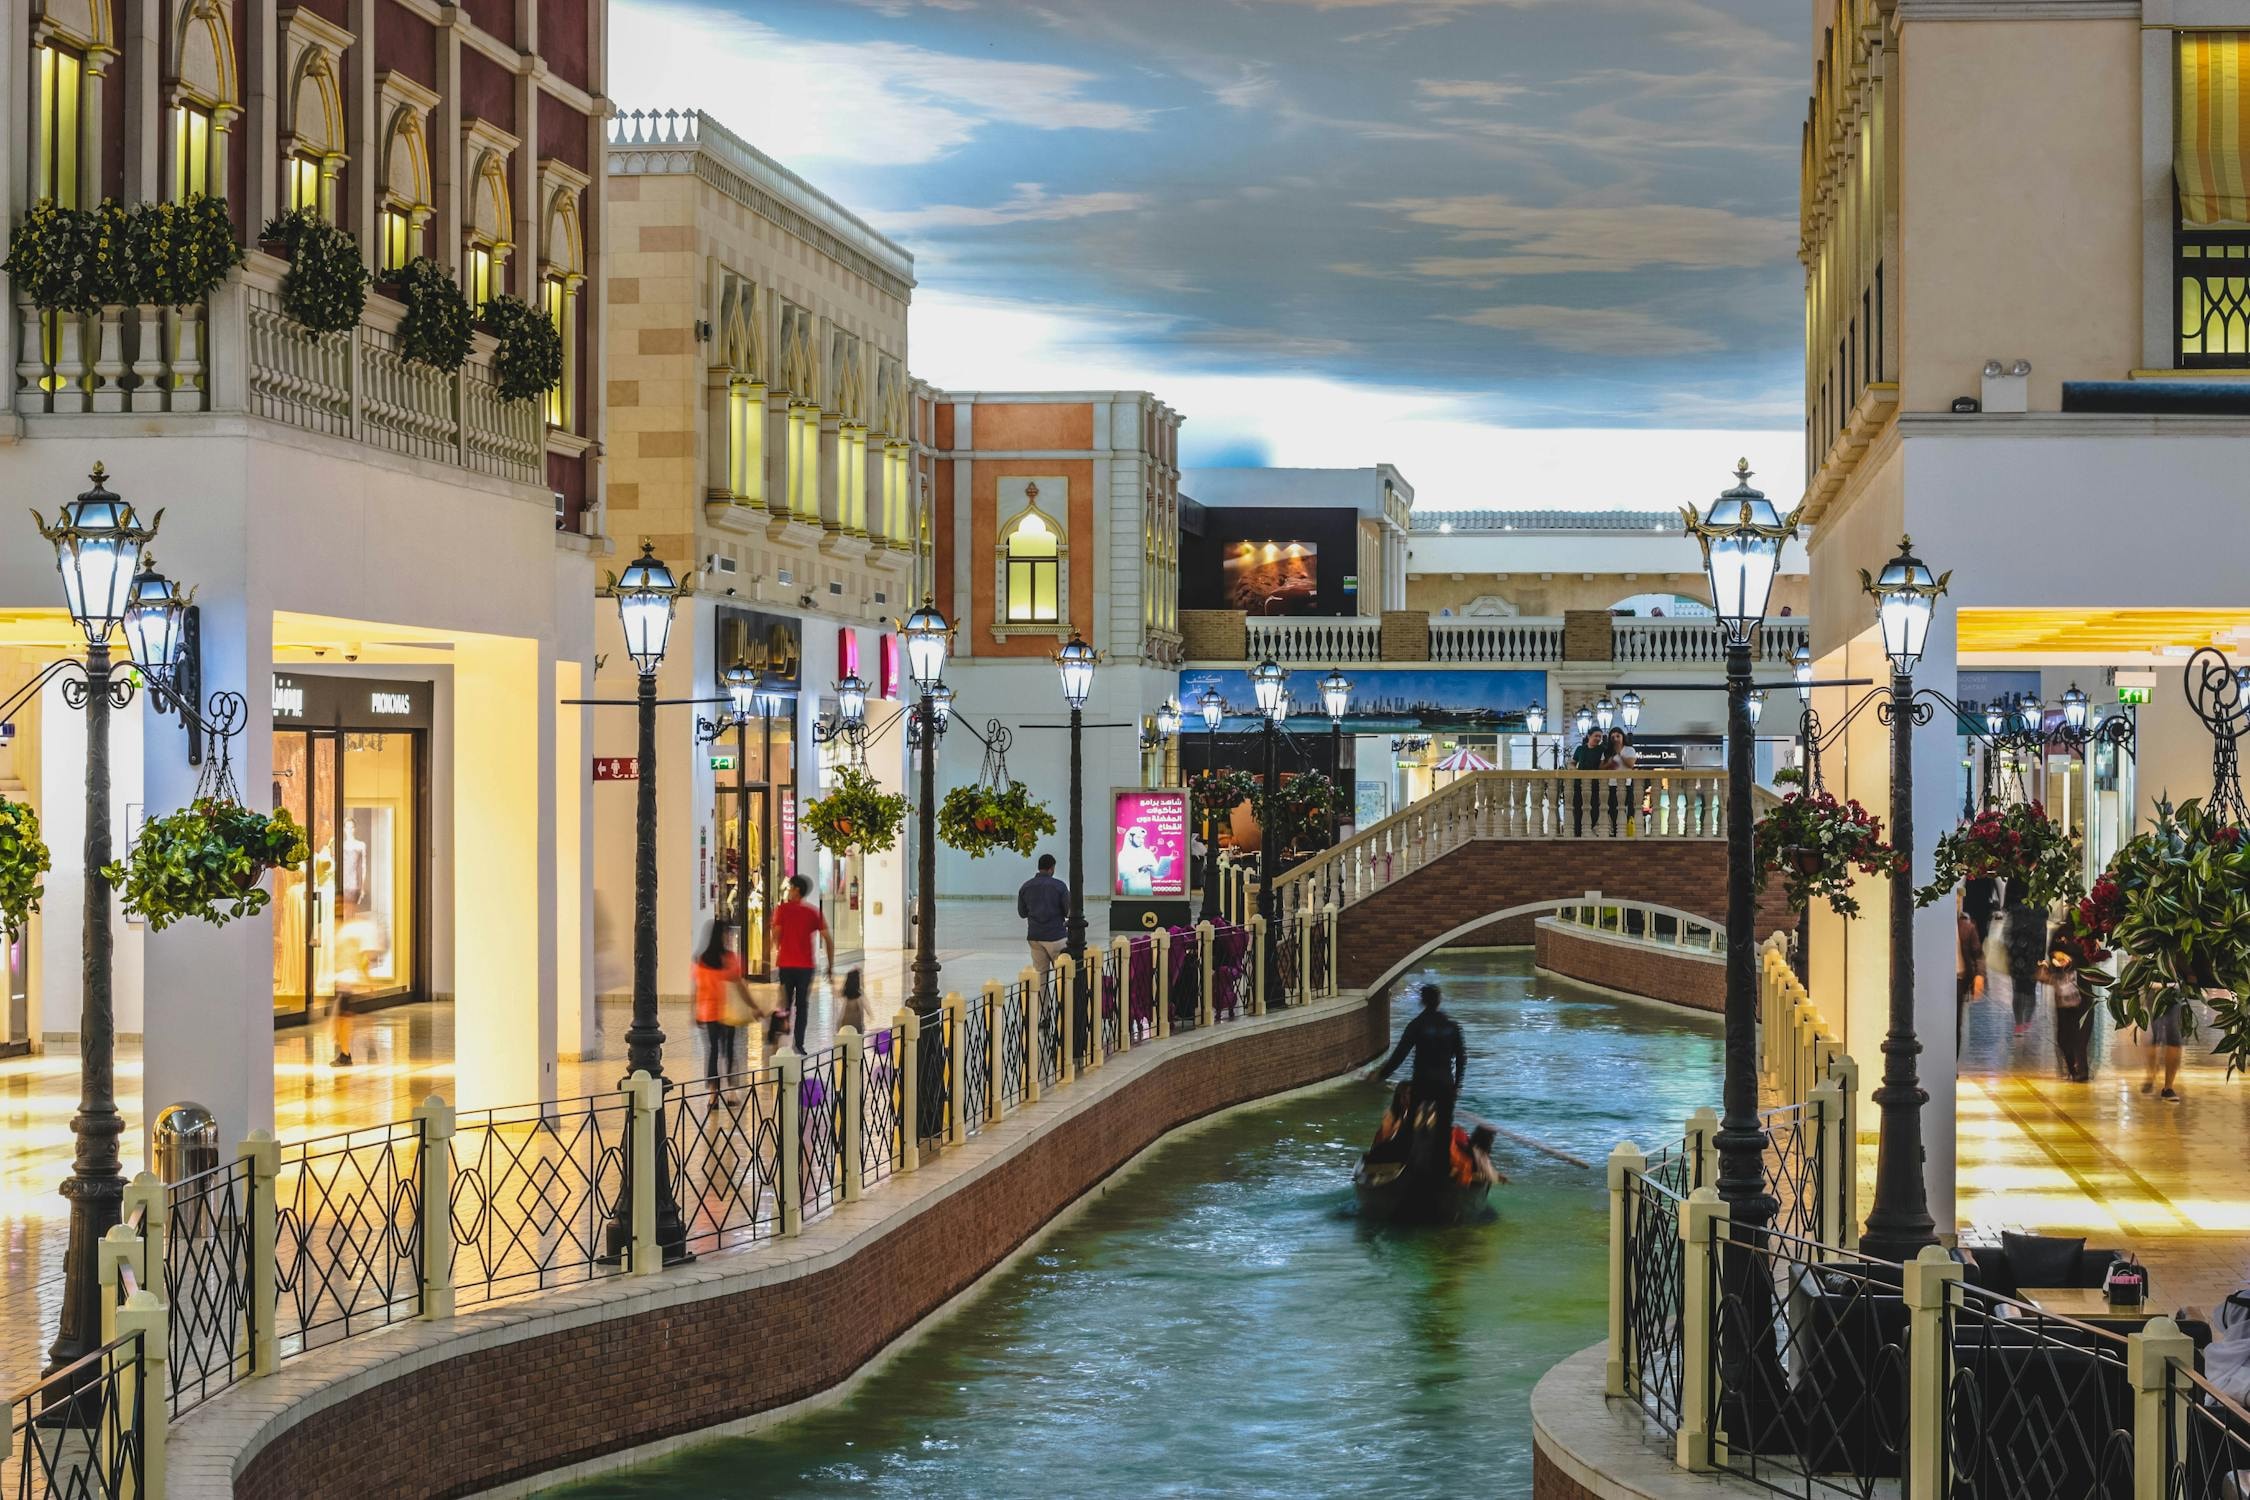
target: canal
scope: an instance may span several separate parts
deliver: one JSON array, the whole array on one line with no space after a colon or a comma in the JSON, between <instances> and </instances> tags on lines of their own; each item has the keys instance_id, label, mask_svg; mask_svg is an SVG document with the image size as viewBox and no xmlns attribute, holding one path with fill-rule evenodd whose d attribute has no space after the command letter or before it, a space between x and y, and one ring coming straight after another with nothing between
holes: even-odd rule
<instances>
[{"instance_id":1,"label":"canal","mask_svg":"<svg viewBox=\"0 0 2250 1500\"><path fill-rule=\"evenodd\" d=\"M1606 1197L1601 1160L1624 1137L1652 1147L1716 1094L1720 1044L1716 1019L1615 999L1532 973L1528 954L1457 955L1434 971L1469 1039L1465 1107L1585 1158L1587 1171L1501 1141L1495 1219L1444 1231L1379 1229L1356 1221L1348 1177L1384 1099L1373 1083L1344 1083L1238 1113L1172 1140L838 1405L748 1438L727 1439L550 1493L571 1500L734 1500L765 1496L1012 1497L1524 1495L1530 1491L1529 1392L1547 1367L1605 1333Z\"/></svg>"}]
</instances>

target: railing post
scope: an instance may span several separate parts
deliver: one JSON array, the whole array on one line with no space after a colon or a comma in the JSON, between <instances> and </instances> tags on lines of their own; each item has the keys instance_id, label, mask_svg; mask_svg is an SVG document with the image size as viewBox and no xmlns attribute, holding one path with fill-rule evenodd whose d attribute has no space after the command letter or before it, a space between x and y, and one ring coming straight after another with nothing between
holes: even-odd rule
<instances>
[{"instance_id":1,"label":"railing post","mask_svg":"<svg viewBox=\"0 0 2250 1500\"><path fill-rule=\"evenodd\" d=\"M1025 999L1026 1064L1025 1103L1038 1103L1042 1096L1041 1065L1045 1052L1043 995L1036 970L1026 965L1018 975Z\"/></svg>"},{"instance_id":2,"label":"railing post","mask_svg":"<svg viewBox=\"0 0 2250 1500\"><path fill-rule=\"evenodd\" d=\"M1197 924L1197 935L1200 957L1200 991L1198 1015L1198 1026L1205 1027L1212 1025L1214 1017L1213 974L1214 929L1211 923L1204 921Z\"/></svg>"},{"instance_id":3,"label":"railing post","mask_svg":"<svg viewBox=\"0 0 2250 1500\"><path fill-rule=\"evenodd\" d=\"M657 1161L662 1145L656 1137L662 1085L644 1069L632 1072L623 1091L627 1094L627 1152L630 1240L627 1271L636 1275L654 1274L663 1261L657 1238Z\"/></svg>"},{"instance_id":4,"label":"railing post","mask_svg":"<svg viewBox=\"0 0 2250 1500\"><path fill-rule=\"evenodd\" d=\"M136 1287L148 1285L140 1274L146 1248L144 1239L126 1223L109 1226L96 1248L97 1284L99 1288L98 1324L100 1340L106 1344L119 1336L116 1320L124 1298L120 1296L123 1268L132 1267Z\"/></svg>"},{"instance_id":5,"label":"railing post","mask_svg":"<svg viewBox=\"0 0 2250 1500\"><path fill-rule=\"evenodd\" d=\"M777 1178L781 1212L781 1235L797 1236L802 1231L802 1103L803 1057L785 1046L775 1059L780 1077L780 1146Z\"/></svg>"},{"instance_id":6,"label":"railing post","mask_svg":"<svg viewBox=\"0 0 2250 1500\"><path fill-rule=\"evenodd\" d=\"M1690 1153L1691 1187L1715 1186L1718 1172L1718 1151L1716 1139L1719 1127L1717 1112L1708 1106L1692 1112L1687 1121L1684 1132Z\"/></svg>"},{"instance_id":7,"label":"railing post","mask_svg":"<svg viewBox=\"0 0 2250 1500\"><path fill-rule=\"evenodd\" d=\"M142 1212L141 1253L136 1273L141 1286L156 1290L169 1301L169 1292L164 1279L167 1262L165 1246L170 1232L167 1185L151 1171L137 1172L128 1185L121 1203L121 1211L128 1219L138 1207Z\"/></svg>"},{"instance_id":8,"label":"railing post","mask_svg":"<svg viewBox=\"0 0 2250 1500\"><path fill-rule=\"evenodd\" d=\"M1112 940L1111 947L1116 956L1115 967L1118 978L1115 1000L1118 1017L1118 1032L1115 1053L1122 1054L1130 1050L1132 1024L1133 972L1131 939L1119 935Z\"/></svg>"},{"instance_id":9,"label":"railing post","mask_svg":"<svg viewBox=\"0 0 2250 1500\"><path fill-rule=\"evenodd\" d=\"M135 1291L115 1316L116 1336L139 1334L139 1357L127 1378L133 1382L120 1405L120 1411L137 1415L142 1481L131 1500L165 1500L167 1476L167 1432L169 1419L168 1330L170 1312L163 1298L146 1286Z\"/></svg>"},{"instance_id":10,"label":"railing post","mask_svg":"<svg viewBox=\"0 0 2250 1500\"><path fill-rule=\"evenodd\" d=\"M987 981L983 987L979 1002L985 1010L985 1046L980 1063L985 1075L986 1121L997 1124L1003 1117L1004 1107L1000 1060L1003 1044L1002 1039L1001 1009L1003 1005L1001 985L996 981Z\"/></svg>"},{"instance_id":11,"label":"railing post","mask_svg":"<svg viewBox=\"0 0 2250 1500\"><path fill-rule=\"evenodd\" d=\"M1925 1246L1915 1260L1904 1266L1902 1288L1908 1315L1907 1350L1908 1380L1903 1500L1939 1500L1945 1492L1945 1457L1944 1426L1947 1421L1950 1353L1946 1345L1946 1307L1949 1285L1959 1283L1963 1270L1940 1246Z\"/></svg>"},{"instance_id":12,"label":"railing post","mask_svg":"<svg viewBox=\"0 0 2250 1500\"><path fill-rule=\"evenodd\" d=\"M277 1185L280 1148L269 1130L254 1130L238 1148L238 1156L249 1161L249 1282L246 1315L250 1331L249 1363L251 1376L270 1376L278 1367L278 1242Z\"/></svg>"},{"instance_id":13,"label":"railing post","mask_svg":"<svg viewBox=\"0 0 2250 1500\"><path fill-rule=\"evenodd\" d=\"M1837 1128L1841 1143L1838 1184L1839 1248L1856 1252L1860 1238L1857 1193L1859 1087L1860 1081L1858 1064L1846 1054L1832 1063L1831 1072L1840 1094L1840 1116Z\"/></svg>"},{"instance_id":14,"label":"railing post","mask_svg":"<svg viewBox=\"0 0 2250 1500\"><path fill-rule=\"evenodd\" d=\"M1683 1255L1680 1425L1676 1433L1675 1462L1690 1471L1707 1471L1714 1466L1712 1419L1716 1409L1715 1289L1714 1240L1725 1208L1713 1186L1697 1187L1684 1203L1680 1223Z\"/></svg>"},{"instance_id":15,"label":"railing post","mask_svg":"<svg viewBox=\"0 0 2250 1500\"><path fill-rule=\"evenodd\" d=\"M1059 1001L1057 1009L1061 1045L1057 1081L1057 1087L1070 1083L1076 1075L1076 964L1072 955L1066 953L1055 958L1051 974Z\"/></svg>"},{"instance_id":16,"label":"railing post","mask_svg":"<svg viewBox=\"0 0 2250 1500\"><path fill-rule=\"evenodd\" d=\"M1090 1072L1102 1066L1106 1056L1101 1008L1103 1001L1103 984L1106 974L1101 948L1082 949L1078 971L1084 994L1084 1011L1087 1034L1084 1040L1085 1064L1083 1071Z\"/></svg>"},{"instance_id":17,"label":"railing post","mask_svg":"<svg viewBox=\"0 0 2250 1500\"><path fill-rule=\"evenodd\" d=\"M1267 922L1263 914L1254 914L1249 924L1254 981L1252 989L1251 1015L1262 1015L1266 1009L1266 994L1268 981L1267 964Z\"/></svg>"},{"instance_id":18,"label":"railing post","mask_svg":"<svg viewBox=\"0 0 2250 1500\"><path fill-rule=\"evenodd\" d=\"M2195 1355L2193 1340L2168 1317L2152 1317L2140 1331L2126 1335L2126 1374L2133 1396L2133 1500L2166 1500L2168 1456L2175 1453L2185 1456L2191 1436L2184 1422L2184 1410L2193 1394L2175 1397L2174 1372L2193 1372Z\"/></svg>"},{"instance_id":19,"label":"railing post","mask_svg":"<svg viewBox=\"0 0 2250 1500\"><path fill-rule=\"evenodd\" d=\"M1153 1036L1162 1040L1170 1035L1170 1019L1171 967L1170 956L1171 934L1168 928L1159 928L1154 935L1153 962L1154 966L1153 981L1154 1003Z\"/></svg>"},{"instance_id":20,"label":"railing post","mask_svg":"<svg viewBox=\"0 0 2250 1500\"><path fill-rule=\"evenodd\" d=\"M1326 995L1333 996L1339 994L1341 988L1338 964L1338 936L1340 924L1340 908L1332 901L1326 906L1325 939L1327 950L1326 979Z\"/></svg>"},{"instance_id":21,"label":"railing post","mask_svg":"<svg viewBox=\"0 0 2250 1500\"><path fill-rule=\"evenodd\" d=\"M968 1068L965 1043L965 1002L957 992L947 992L941 1002L942 1024L946 1026L949 1106L946 1112L946 1139L949 1145L962 1145L968 1136L966 1116Z\"/></svg>"},{"instance_id":22,"label":"railing post","mask_svg":"<svg viewBox=\"0 0 2250 1500\"><path fill-rule=\"evenodd\" d=\"M1298 991L1295 1003L1308 1004L1317 997L1314 980L1315 968L1312 959L1315 930L1320 920L1320 909L1309 904L1300 915L1297 931L1299 953L1297 965Z\"/></svg>"},{"instance_id":23,"label":"railing post","mask_svg":"<svg viewBox=\"0 0 2250 1500\"><path fill-rule=\"evenodd\" d=\"M1646 1156L1629 1141L1615 1146L1608 1159L1607 1176L1610 1210L1609 1237L1608 1334L1605 1394L1620 1398L1631 1394L1638 1361L1629 1346L1631 1327L1628 1315L1630 1294L1633 1185L1646 1171Z\"/></svg>"},{"instance_id":24,"label":"railing post","mask_svg":"<svg viewBox=\"0 0 2250 1500\"><path fill-rule=\"evenodd\" d=\"M421 1200L420 1272L423 1319L432 1320L452 1317L456 1306L453 1271L454 1245L450 1205L452 1146L456 1120L454 1109L440 1097L432 1093L412 1113L421 1126L418 1153Z\"/></svg>"},{"instance_id":25,"label":"railing post","mask_svg":"<svg viewBox=\"0 0 2250 1500\"><path fill-rule=\"evenodd\" d=\"M1844 1108L1840 1090L1832 1078L1813 1087L1807 1102L1813 1131L1816 1168L1814 1179L1816 1225L1815 1238L1828 1248L1843 1248L1842 1224L1846 1213L1846 1196L1841 1182L1851 1168L1850 1146L1842 1134Z\"/></svg>"},{"instance_id":26,"label":"railing post","mask_svg":"<svg viewBox=\"0 0 2250 1500\"><path fill-rule=\"evenodd\" d=\"M920 1016L909 1006L902 1006L893 1020L900 1036L893 1060L900 1078L898 1171L903 1173L919 1170L918 1126L920 1053L919 1041L921 1029Z\"/></svg>"},{"instance_id":27,"label":"railing post","mask_svg":"<svg viewBox=\"0 0 2250 1500\"><path fill-rule=\"evenodd\" d=\"M839 1049L842 1092L841 1139L839 1143L840 1198L846 1202L857 1201L863 1193L864 1158L863 1153L863 1125L865 1101L864 1040L859 1029L847 1025L838 1029L836 1038Z\"/></svg>"}]
</instances>

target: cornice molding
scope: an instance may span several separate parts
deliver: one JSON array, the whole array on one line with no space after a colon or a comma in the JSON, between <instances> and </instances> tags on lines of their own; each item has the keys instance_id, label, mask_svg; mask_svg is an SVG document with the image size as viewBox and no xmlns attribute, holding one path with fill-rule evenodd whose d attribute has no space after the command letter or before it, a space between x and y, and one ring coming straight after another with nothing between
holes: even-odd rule
<instances>
[{"instance_id":1,"label":"cornice molding","mask_svg":"<svg viewBox=\"0 0 2250 1500\"><path fill-rule=\"evenodd\" d=\"M1896 0L1896 21L1901 23L1919 20L1942 21L2000 21L2141 19L2142 11L2140 0Z\"/></svg>"}]
</instances>

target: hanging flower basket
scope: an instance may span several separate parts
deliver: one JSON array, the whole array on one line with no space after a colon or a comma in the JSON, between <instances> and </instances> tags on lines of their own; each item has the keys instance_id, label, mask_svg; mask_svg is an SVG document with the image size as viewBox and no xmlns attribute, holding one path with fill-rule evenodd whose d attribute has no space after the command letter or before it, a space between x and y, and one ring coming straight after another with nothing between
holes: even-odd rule
<instances>
[{"instance_id":1,"label":"hanging flower basket","mask_svg":"<svg viewBox=\"0 0 2250 1500\"><path fill-rule=\"evenodd\" d=\"M338 333L356 327L362 318L370 277L351 234L301 207L268 221L261 231L261 241L277 244L291 264L280 287L282 312L314 334Z\"/></svg>"},{"instance_id":2,"label":"hanging flower basket","mask_svg":"<svg viewBox=\"0 0 2250 1500\"><path fill-rule=\"evenodd\" d=\"M406 307L397 334L398 351L404 359L450 374L464 366L473 347L473 311L451 272L426 256L417 256L390 279L390 286Z\"/></svg>"},{"instance_id":3,"label":"hanging flower basket","mask_svg":"<svg viewBox=\"0 0 2250 1500\"><path fill-rule=\"evenodd\" d=\"M1801 914L1816 897L1825 900L1838 916L1858 916L1860 906L1850 890L1854 871L1903 877L1908 872L1908 859L1883 839L1881 823L1855 800L1840 802L1830 793L1791 792L1757 822L1754 834L1754 869L1760 881L1779 873L1792 909Z\"/></svg>"},{"instance_id":4,"label":"hanging flower basket","mask_svg":"<svg viewBox=\"0 0 2250 1500\"><path fill-rule=\"evenodd\" d=\"M1225 820L1234 808L1258 796L1258 781L1245 770L1209 770L1198 774L1192 781L1192 795L1196 814L1201 821Z\"/></svg>"},{"instance_id":5,"label":"hanging flower basket","mask_svg":"<svg viewBox=\"0 0 2250 1500\"><path fill-rule=\"evenodd\" d=\"M37 910L44 895L43 877L51 867L51 855L41 836L38 815L29 805L0 798L0 920L10 935L22 935L31 913Z\"/></svg>"},{"instance_id":6,"label":"hanging flower basket","mask_svg":"<svg viewBox=\"0 0 2250 1500\"><path fill-rule=\"evenodd\" d=\"M1002 788L983 783L955 788L945 795L938 812L938 828L943 841L977 859L1002 848L1028 856L1040 838L1054 833L1058 824L1044 804L1034 800L1022 782L1009 779Z\"/></svg>"},{"instance_id":7,"label":"hanging flower basket","mask_svg":"<svg viewBox=\"0 0 2250 1500\"><path fill-rule=\"evenodd\" d=\"M1966 880L1989 877L2007 879L2012 893L2020 891L2032 905L2045 908L2059 901L2075 901L2082 891L2080 842L2046 817L2042 804L2033 802L1986 810L1940 839L1935 850L1936 878L1915 892L1915 905L1924 908L1949 895Z\"/></svg>"},{"instance_id":8,"label":"hanging flower basket","mask_svg":"<svg viewBox=\"0 0 2250 1500\"><path fill-rule=\"evenodd\" d=\"M1310 833L1324 837L1332 819L1340 815L1344 805L1341 790L1331 778L1318 771L1303 771L1282 781L1271 803L1261 792L1253 798L1253 806L1262 832L1270 832L1277 848L1286 848Z\"/></svg>"},{"instance_id":9,"label":"hanging flower basket","mask_svg":"<svg viewBox=\"0 0 2250 1500\"><path fill-rule=\"evenodd\" d=\"M855 849L871 853L885 852L894 846L909 803L905 794L885 793L870 773L858 767L842 768L829 795L808 802L804 822L818 845L837 855Z\"/></svg>"},{"instance_id":10,"label":"hanging flower basket","mask_svg":"<svg viewBox=\"0 0 2250 1500\"><path fill-rule=\"evenodd\" d=\"M122 890L124 909L159 931L182 919L195 918L217 925L262 911L271 897L258 883L270 869L301 866L310 852L303 829L284 811L264 815L227 798L199 797L188 807L145 823L123 862L104 866L103 876Z\"/></svg>"},{"instance_id":11,"label":"hanging flower basket","mask_svg":"<svg viewBox=\"0 0 2250 1500\"><path fill-rule=\"evenodd\" d=\"M493 378L500 395L507 401L537 399L561 382L564 372L564 351L561 335L555 323L515 296L503 293L490 299L482 310L482 322L499 340L493 358Z\"/></svg>"},{"instance_id":12,"label":"hanging flower basket","mask_svg":"<svg viewBox=\"0 0 2250 1500\"><path fill-rule=\"evenodd\" d=\"M2193 798L2176 806L2160 801L2153 826L2121 847L2103 876L2065 919L2064 929L2077 943L2106 944L2119 960L2113 973L2103 967L2110 954L2082 963L2082 983L2104 993L2116 1025L2149 1027L2164 1010L2178 1005L2184 1029L2196 1029L2191 999L2201 998L2211 1006L2218 1034L2212 1051L2227 1058L2230 1070L2250 1068L2250 838L2236 825L2221 822Z\"/></svg>"}]
</instances>

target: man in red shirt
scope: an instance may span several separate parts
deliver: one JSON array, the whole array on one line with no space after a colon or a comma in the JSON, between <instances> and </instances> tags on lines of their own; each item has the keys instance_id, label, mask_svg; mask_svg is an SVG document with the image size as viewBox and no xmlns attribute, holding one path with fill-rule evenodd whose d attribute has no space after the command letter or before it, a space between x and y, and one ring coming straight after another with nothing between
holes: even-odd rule
<instances>
[{"instance_id":1,"label":"man in red shirt","mask_svg":"<svg viewBox=\"0 0 2250 1500\"><path fill-rule=\"evenodd\" d=\"M827 973L833 974L833 942L817 905L807 900L812 882L801 873L790 876L783 900L775 908L771 921L777 972L781 991L781 1006L768 1023L767 1050L771 1052L787 1024L792 1030L794 1050L804 1052L810 993L814 969L814 938L816 934L826 957Z\"/></svg>"}]
</instances>

